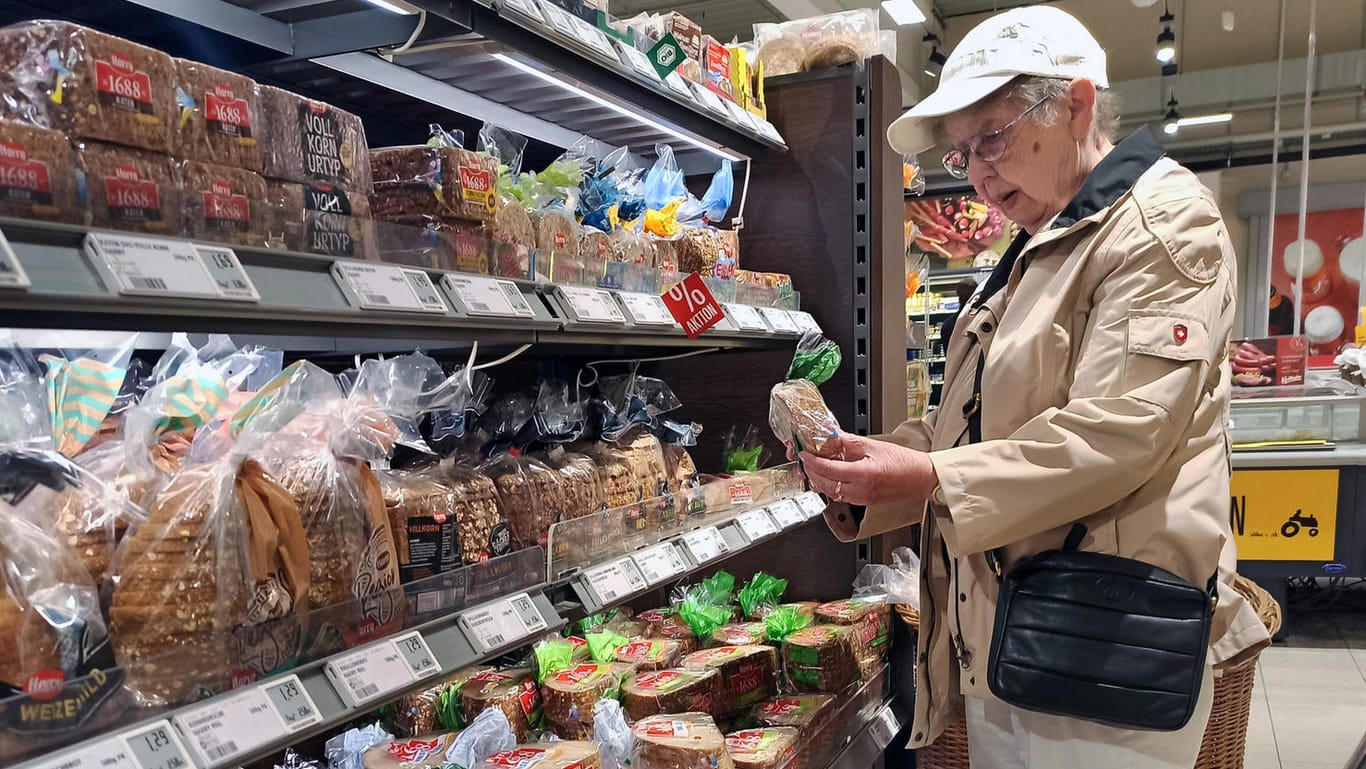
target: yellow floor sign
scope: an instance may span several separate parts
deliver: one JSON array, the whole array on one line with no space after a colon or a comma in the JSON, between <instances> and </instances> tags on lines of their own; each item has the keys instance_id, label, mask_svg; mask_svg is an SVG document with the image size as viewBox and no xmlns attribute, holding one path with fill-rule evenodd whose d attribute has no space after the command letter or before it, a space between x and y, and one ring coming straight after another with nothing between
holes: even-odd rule
<instances>
[{"instance_id":1,"label":"yellow floor sign","mask_svg":"<svg viewBox=\"0 0 1366 769\"><path fill-rule=\"evenodd\" d=\"M1242 470L1233 472L1231 487L1231 523L1237 544L1239 560L1275 560L1329 562L1334 560L1339 482L1339 471L1335 469L1309 470Z\"/></svg>"}]
</instances>

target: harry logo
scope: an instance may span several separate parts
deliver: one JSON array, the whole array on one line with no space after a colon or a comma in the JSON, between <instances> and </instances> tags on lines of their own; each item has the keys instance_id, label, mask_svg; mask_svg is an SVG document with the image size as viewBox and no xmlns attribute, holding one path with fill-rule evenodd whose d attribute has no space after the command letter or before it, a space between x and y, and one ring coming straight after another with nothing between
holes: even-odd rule
<instances>
[{"instance_id":1,"label":"harry logo","mask_svg":"<svg viewBox=\"0 0 1366 769\"><path fill-rule=\"evenodd\" d=\"M1187 341L1188 335L1188 329L1186 325L1182 324L1176 324L1173 328L1173 339L1178 345L1182 345Z\"/></svg>"}]
</instances>

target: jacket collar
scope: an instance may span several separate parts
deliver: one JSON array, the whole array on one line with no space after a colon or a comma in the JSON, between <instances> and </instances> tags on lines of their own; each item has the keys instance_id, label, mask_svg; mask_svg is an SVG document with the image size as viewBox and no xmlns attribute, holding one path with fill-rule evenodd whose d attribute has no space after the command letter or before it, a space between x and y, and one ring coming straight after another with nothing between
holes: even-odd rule
<instances>
[{"instance_id":1,"label":"jacket collar","mask_svg":"<svg viewBox=\"0 0 1366 769\"><path fill-rule=\"evenodd\" d=\"M1065 229L1111 206L1132 187L1145 172L1165 154L1148 126L1143 126L1124 139L1103 158L1086 178L1076 195L1051 223L1050 229L1060 228Z\"/></svg>"}]
</instances>

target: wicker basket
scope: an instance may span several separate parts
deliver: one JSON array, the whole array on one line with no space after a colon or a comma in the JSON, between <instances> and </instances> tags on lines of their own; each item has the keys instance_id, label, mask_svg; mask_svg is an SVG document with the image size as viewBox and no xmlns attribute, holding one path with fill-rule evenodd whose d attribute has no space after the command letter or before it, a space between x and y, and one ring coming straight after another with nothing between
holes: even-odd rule
<instances>
[{"instance_id":1,"label":"wicker basket","mask_svg":"<svg viewBox=\"0 0 1366 769\"><path fill-rule=\"evenodd\" d=\"M1194 769L1243 769L1249 716L1258 655L1254 655L1235 667L1217 672L1215 680L1212 710ZM960 716L949 724L941 736L932 744L917 751L917 765L923 769L969 769L966 721ZM1237 576L1234 588L1248 600L1273 637L1279 631L1282 621L1281 608L1269 593L1247 578ZM909 625L918 630L919 613L912 607L897 605L897 613Z\"/></svg>"}]
</instances>

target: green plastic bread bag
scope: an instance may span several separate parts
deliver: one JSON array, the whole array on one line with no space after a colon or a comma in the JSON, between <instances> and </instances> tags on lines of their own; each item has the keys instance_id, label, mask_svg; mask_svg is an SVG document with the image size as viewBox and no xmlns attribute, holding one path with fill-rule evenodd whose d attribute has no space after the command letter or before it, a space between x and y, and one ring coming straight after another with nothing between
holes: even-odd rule
<instances>
[{"instance_id":1,"label":"green plastic bread bag","mask_svg":"<svg viewBox=\"0 0 1366 769\"><path fill-rule=\"evenodd\" d=\"M788 584L787 580L778 578L761 570L742 588L738 595L738 599L745 616L749 618L755 618L759 610L765 606L775 606L780 603Z\"/></svg>"},{"instance_id":2,"label":"green plastic bread bag","mask_svg":"<svg viewBox=\"0 0 1366 769\"><path fill-rule=\"evenodd\" d=\"M791 634L814 624L814 618L794 606L785 606L779 608L768 615L764 620L766 634L770 642L780 643Z\"/></svg>"},{"instance_id":3,"label":"green plastic bread bag","mask_svg":"<svg viewBox=\"0 0 1366 769\"><path fill-rule=\"evenodd\" d=\"M723 570L702 580L701 587L704 594L703 598L706 602L720 606L726 606L731 603L736 581L735 576Z\"/></svg>"},{"instance_id":4,"label":"green plastic bread bag","mask_svg":"<svg viewBox=\"0 0 1366 769\"><path fill-rule=\"evenodd\" d=\"M702 589L693 589L679 607L679 615L698 639L708 639L715 630L729 623L731 618L731 609L723 605L718 605L707 600Z\"/></svg>"},{"instance_id":5,"label":"green plastic bread bag","mask_svg":"<svg viewBox=\"0 0 1366 769\"><path fill-rule=\"evenodd\" d=\"M544 641L535 646L534 651L537 673L537 683L542 684L552 675L557 672L571 667L573 663L574 645L566 641Z\"/></svg>"},{"instance_id":6,"label":"green plastic bread bag","mask_svg":"<svg viewBox=\"0 0 1366 769\"><path fill-rule=\"evenodd\" d=\"M586 636L591 658L597 663L610 663L615 659L617 651L630 642L628 638L609 630L597 633L591 633Z\"/></svg>"},{"instance_id":7,"label":"green plastic bread bag","mask_svg":"<svg viewBox=\"0 0 1366 769\"><path fill-rule=\"evenodd\" d=\"M805 379L817 385L827 382L834 374L842 362L842 352L836 343L817 332L807 332L800 340L786 379Z\"/></svg>"},{"instance_id":8,"label":"green plastic bread bag","mask_svg":"<svg viewBox=\"0 0 1366 769\"><path fill-rule=\"evenodd\" d=\"M465 726L460 692L462 687L452 686L441 690L437 697L436 707L438 723L443 730L450 731L458 731Z\"/></svg>"}]
</instances>

